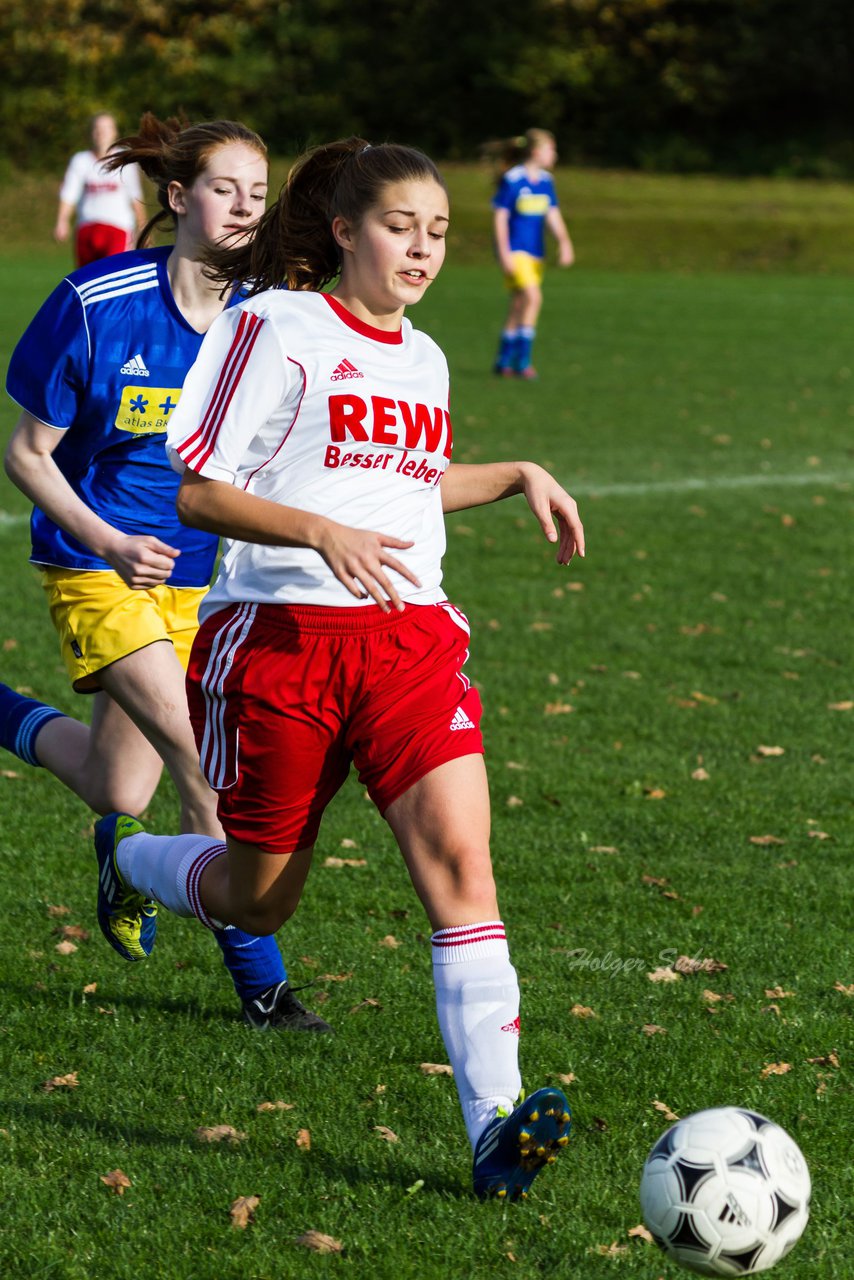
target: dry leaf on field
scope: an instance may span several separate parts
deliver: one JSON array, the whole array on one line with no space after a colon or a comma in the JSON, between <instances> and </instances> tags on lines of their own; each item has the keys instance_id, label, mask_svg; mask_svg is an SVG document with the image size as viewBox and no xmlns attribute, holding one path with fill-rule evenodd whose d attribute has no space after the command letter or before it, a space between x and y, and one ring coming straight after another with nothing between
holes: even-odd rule
<instances>
[{"instance_id":1,"label":"dry leaf on field","mask_svg":"<svg viewBox=\"0 0 854 1280\"><path fill-rule=\"evenodd\" d=\"M659 800L665 798L667 794L665 790L659 787L653 788L644 788L644 795L647 800Z\"/></svg>"},{"instance_id":2,"label":"dry leaf on field","mask_svg":"<svg viewBox=\"0 0 854 1280\"><path fill-rule=\"evenodd\" d=\"M552 623L544 621L535 621L529 625L529 630L533 632L551 632L554 628Z\"/></svg>"},{"instance_id":3,"label":"dry leaf on field","mask_svg":"<svg viewBox=\"0 0 854 1280\"><path fill-rule=\"evenodd\" d=\"M100 1015L115 1015L117 1009L113 1008L107 1008L99 1006L97 1008L97 1013Z\"/></svg>"},{"instance_id":4,"label":"dry leaf on field","mask_svg":"<svg viewBox=\"0 0 854 1280\"><path fill-rule=\"evenodd\" d=\"M827 704L829 709L839 711L849 711L854 709L854 701L848 700Z\"/></svg>"},{"instance_id":5,"label":"dry leaf on field","mask_svg":"<svg viewBox=\"0 0 854 1280\"><path fill-rule=\"evenodd\" d=\"M831 1066L838 1069L840 1065L839 1059L835 1051L826 1055L817 1057L808 1058L807 1062L814 1065L827 1066Z\"/></svg>"},{"instance_id":6,"label":"dry leaf on field","mask_svg":"<svg viewBox=\"0 0 854 1280\"><path fill-rule=\"evenodd\" d=\"M62 917L70 914L70 908L63 905L57 905L47 904L47 910L48 914L53 917Z\"/></svg>"},{"instance_id":7,"label":"dry leaf on field","mask_svg":"<svg viewBox=\"0 0 854 1280\"><path fill-rule=\"evenodd\" d=\"M609 1245L600 1244L596 1246L596 1251L599 1255L610 1257L620 1256L628 1252L628 1246L619 1244L616 1240Z\"/></svg>"},{"instance_id":8,"label":"dry leaf on field","mask_svg":"<svg viewBox=\"0 0 854 1280\"><path fill-rule=\"evenodd\" d=\"M51 1092L58 1088L75 1088L79 1086L78 1073L75 1071L65 1075L55 1076L43 1082L41 1087L44 1092Z\"/></svg>"},{"instance_id":9,"label":"dry leaf on field","mask_svg":"<svg viewBox=\"0 0 854 1280\"><path fill-rule=\"evenodd\" d=\"M367 865L367 859L341 858L333 856L328 856L323 863L323 867L334 868L355 868L362 867Z\"/></svg>"},{"instance_id":10,"label":"dry leaf on field","mask_svg":"<svg viewBox=\"0 0 854 1280\"><path fill-rule=\"evenodd\" d=\"M12 780L17 779L22 776L18 771L11 769L3 768L0 772L0 776Z\"/></svg>"},{"instance_id":11,"label":"dry leaf on field","mask_svg":"<svg viewBox=\"0 0 854 1280\"><path fill-rule=\"evenodd\" d=\"M229 1215L231 1219L232 1228L244 1230L255 1221L255 1212L260 1202L260 1196L242 1196L235 1199L229 1207Z\"/></svg>"},{"instance_id":12,"label":"dry leaf on field","mask_svg":"<svg viewBox=\"0 0 854 1280\"><path fill-rule=\"evenodd\" d=\"M311 1149L311 1135L309 1129L301 1128L296 1135L295 1143L298 1149L308 1151Z\"/></svg>"},{"instance_id":13,"label":"dry leaf on field","mask_svg":"<svg viewBox=\"0 0 854 1280\"><path fill-rule=\"evenodd\" d=\"M194 1137L201 1142L214 1143L226 1141L234 1145L246 1139L248 1135L235 1129L232 1125L221 1124L220 1125L199 1127L194 1130Z\"/></svg>"},{"instance_id":14,"label":"dry leaf on field","mask_svg":"<svg viewBox=\"0 0 854 1280\"><path fill-rule=\"evenodd\" d=\"M781 986L777 985L775 988L769 988L764 990L764 995L769 998L774 999L792 997L796 994L792 991L784 990Z\"/></svg>"},{"instance_id":15,"label":"dry leaf on field","mask_svg":"<svg viewBox=\"0 0 854 1280\"><path fill-rule=\"evenodd\" d=\"M829 833L819 830L814 829L807 832L808 837L823 840L834 838Z\"/></svg>"},{"instance_id":16,"label":"dry leaf on field","mask_svg":"<svg viewBox=\"0 0 854 1280\"><path fill-rule=\"evenodd\" d=\"M329 973L320 975L318 980L326 982L342 982L347 981L353 977L353 971L339 974L333 974Z\"/></svg>"},{"instance_id":17,"label":"dry leaf on field","mask_svg":"<svg viewBox=\"0 0 854 1280\"><path fill-rule=\"evenodd\" d=\"M846 985L839 981L834 983L834 989L848 996L854 996L854 984L850 984Z\"/></svg>"},{"instance_id":18,"label":"dry leaf on field","mask_svg":"<svg viewBox=\"0 0 854 1280\"><path fill-rule=\"evenodd\" d=\"M438 1064L425 1062L420 1064L420 1071L424 1074L429 1076L442 1075L453 1076L453 1067L447 1064Z\"/></svg>"},{"instance_id":19,"label":"dry leaf on field","mask_svg":"<svg viewBox=\"0 0 854 1280\"><path fill-rule=\"evenodd\" d=\"M749 837L749 842L755 845L762 846L777 845L781 845L785 844L785 840L779 838L772 834L764 834Z\"/></svg>"},{"instance_id":20,"label":"dry leaf on field","mask_svg":"<svg viewBox=\"0 0 854 1280\"><path fill-rule=\"evenodd\" d=\"M392 935L387 935L379 941L378 945L391 949L395 949L400 947L402 943Z\"/></svg>"},{"instance_id":21,"label":"dry leaf on field","mask_svg":"<svg viewBox=\"0 0 854 1280\"><path fill-rule=\"evenodd\" d=\"M763 1013L772 1012L779 1017L781 1016L781 1011L780 1006L775 1003L773 1003L764 1007L759 1011Z\"/></svg>"},{"instance_id":22,"label":"dry leaf on field","mask_svg":"<svg viewBox=\"0 0 854 1280\"><path fill-rule=\"evenodd\" d=\"M303 1246L315 1252L322 1253L341 1253L343 1249L342 1242L326 1234L314 1230L310 1230L295 1239L295 1243Z\"/></svg>"},{"instance_id":23,"label":"dry leaf on field","mask_svg":"<svg viewBox=\"0 0 854 1280\"><path fill-rule=\"evenodd\" d=\"M756 754L765 758L782 756L785 752L785 748L778 746L765 745L761 744L756 747Z\"/></svg>"},{"instance_id":24,"label":"dry leaf on field","mask_svg":"<svg viewBox=\"0 0 854 1280\"><path fill-rule=\"evenodd\" d=\"M680 980L680 974L674 971L670 966L656 968L656 969L646 974L649 980L656 983L663 982L671 982Z\"/></svg>"},{"instance_id":25,"label":"dry leaf on field","mask_svg":"<svg viewBox=\"0 0 854 1280\"><path fill-rule=\"evenodd\" d=\"M584 1006L580 1004L575 1004L570 1008L570 1013L574 1016L584 1019L599 1017L592 1008Z\"/></svg>"},{"instance_id":26,"label":"dry leaf on field","mask_svg":"<svg viewBox=\"0 0 854 1280\"><path fill-rule=\"evenodd\" d=\"M519 796L512 795L507 798L506 805L512 808L523 806L524 802Z\"/></svg>"},{"instance_id":27,"label":"dry leaf on field","mask_svg":"<svg viewBox=\"0 0 854 1280\"><path fill-rule=\"evenodd\" d=\"M699 702L709 705L717 705L719 701L718 697L711 696L699 691L691 691L690 697Z\"/></svg>"},{"instance_id":28,"label":"dry leaf on field","mask_svg":"<svg viewBox=\"0 0 854 1280\"><path fill-rule=\"evenodd\" d=\"M697 767L691 774L692 780L701 781L710 780L710 773L703 767Z\"/></svg>"},{"instance_id":29,"label":"dry leaf on field","mask_svg":"<svg viewBox=\"0 0 854 1280\"><path fill-rule=\"evenodd\" d=\"M523 771L527 770L527 765L514 761L507 761L505 765L507 769L519 771Z\"/></svg>"},{"instance_id":30,"label":"dry leaf on field","mask_svg":"<svg viewBox=\"0 0 854 1280\"><path fill-rule=\"evenodd\" d=\"M559 701L545 704L544 711L544 715L551 716L569 714L574 711L574 706L568 703Z\"/></svg>"},{"instance_id":31,"label":"dry leaf on field","mask_svg":"<svg viewBox=\"0 0 854 1280\"><path fill-rule=\"evenodd\" d=\"M13 651L18 647L18 643L17 639L12 637L4 639L2 647L4 651Z\"/></svg>"},{"instance_id":32,"label":"dry leaf on field","mask_svg":"<svg viewBox=\"0 0 854 1280\"><path fill-rule=\"evenodd\" d=\"M768 1064L760 1071L760 1079L765 1079L772 1075L783 1075L787 1073L792 1069L791 1064L782 1062Z\"/></svg>"},{"instance_id":33,"label":"dry leaf on field","mask_svg":"<svg viewBox=\"0 0 854 1280\"><path fill-rule=\"evenodd\" d=\"M653 1243L653 1236L642 1223L628 1230L627 1235L631 1238L639 1238L649 1243Z\"/></svg>"},{"instance_id":34,"label":"dry leaf on field","mask_svg":"<svg viewBox=\"0 0 854 1280\"><path fill-rule=\"evenodd\" d=\"M677 971L684 974L694 974L700 972L708 973L724 971L728 969L728 965L709 957L699 959L682 955L676 959L674 966Z\"/></svg>"},{"instance_id":35,"label":"dry leaf on field","mask_svg":"<svg viewBox=\"0 0 854 1280\"><path fill-rule=\"evenodd\" d=\"M657 877L645 874L641 878L643 883L649 885L662 887L668 884L669 880L664 877Z\"/></svg>"},{"instance_id":36,"label":"dry leaf on field","mask_svg":"<svg viewBox=\"0 0 854 1280\"><path fill-rule=\"evenodd\" d=\"M124 1190L132 1186L131 1180L119 1169L114 1169L106 1175L102 1175L100 1179L106 1186L114 1191L120 1196L124 1194Z\"/></svg>"},{"instance_id":37,"label":"dry leaf on field","mask_svg":"<svg viewBox=\"0 0 854 1280\"><path fill-rule=\"evenodd\" d=\"M657 1024L645 1024L641 1027L644 1034L648 1036L652 1036L658 1034L667 1034L666 1028Z\"/></svg>"},{"instance_id":38,"label":"dry leaf on field","mask_svg":"<svg viewBox=\"0 0 854 1280\"><path fill-rule=\"evenodd\" d=\"M665 1119L669 1121L675 1121L679 1119L678 1115L670 1109L668 1105L658 1100L653 1100L651 1105L655 1109L663 1114Z\"/></svg>"},{"instance_id":39,"label":"dry leaf on field","mask_svg":"<svg viewBox=\"0 0 854 1280\"><path fill-rule=\"evenodd\" d=\"M83 994L86 995L95 994L97 990L97 982L93 982L84 986L82 990Z\"/></svg>"},{"instance_id":40,"label":"dry leaf on field","mask_svg":"<svg viewBox=\"0 0 854 1280\"><path fill-rule=\"evenodd\" d=\"M612 846L599 845L588 848L590 853L615 854L619 853L619 848Z\"/></svg>"},{"instance_id":41,"label":"dry leaf on field","mask_svg":"<svg viewBox=\"0 0 854 1280\"><path fill-rule=\"evenodd\" d=\"M340 848L353 849L358 847L358 843L354 840L349 838L343 838L340 842Z\"/></svg>"},{"instance_id":42,"label":"dry leaf on field","mask_svg":"<svg viewBox=\"0 0 854 1280\"><path fill-rule=\"evenodd\" d=\"M382 1009L382 1005L377 999L371 998L366 998L348 1011L352 1014L363 1009L373 1008Z\"/></svg>"},{"instance_id":43,"label":"dry leaf on field","mask_svg":"<svg viewBox=\"0 0 854 1280\"><path fill-rule=\"evenodd\" d=\"M296 1104L285 1102L281 1100L275 1101L267 1101L257 1104L256 1110L260 1113L295 1110Z\"/></svg>"},{"instance_id":44,"label":"dry leaf on field","mask_svg":"<svg viewBox=\"0 0 854 1280\"><path fill-rule=\"evenodd\" d=\"M383 1125L374 1126L374 1130L380 1138L390 1143L397 1143L399 1139L392 1129Z\"/></svg>"},{"instance_id":45,"label":"dry leaf on field","mask_svg":"<svg viewBox=\"0 0 854 1280\"><path fill-rule=\"evenodd\" d=\"M76 953L78 949L74 943L66 940L56 944L54 949L59 954L65 956Z\"/></svg>"}]
</instances>

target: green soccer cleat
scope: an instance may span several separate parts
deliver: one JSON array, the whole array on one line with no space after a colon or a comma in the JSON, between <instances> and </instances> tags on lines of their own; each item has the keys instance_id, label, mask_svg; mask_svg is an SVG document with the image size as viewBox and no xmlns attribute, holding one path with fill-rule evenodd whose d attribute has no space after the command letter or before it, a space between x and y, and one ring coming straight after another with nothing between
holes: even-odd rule
<instances>
[{"instance_id":1,"label":"green soccer cleat","mask_svg":"<svg viewBox=\"0 0 854 1280\"><path fill-rule=\"evenodd\" d=\"M559 1089L543 1088L526 1098L508 1115L497 1114L484 1131L476 1145L473 1163L474 1192L480 1199L495 1198L513 1201L526 1198L531 1184L540 1171L548 1164L552 1164L568 1141L571 1121L567 1099Z\"/></svg>"},{"instance_id":2,"label":"green soccer cleat","mask_svg":"<svg viewBox=\"0 0 854 1280\"><path fill-rule=\"evenodd\" d=\"M99 878L97 916L102 933L113 948L127 961L142 961L150 955L155 942L157 903L126 885L118 869L116 853L119 842L126 837L144 831L142 825L130 815L113 813L95 823L95 849L99 867Z\"/></svg>"}]
</instances>

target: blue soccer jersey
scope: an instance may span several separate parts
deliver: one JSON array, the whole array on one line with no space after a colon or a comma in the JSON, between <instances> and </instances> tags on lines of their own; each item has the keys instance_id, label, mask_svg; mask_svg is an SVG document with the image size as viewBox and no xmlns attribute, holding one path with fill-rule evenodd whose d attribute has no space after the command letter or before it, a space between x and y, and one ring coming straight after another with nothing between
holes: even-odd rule
<instances>
[{"instance_id":1,"label":"blue soccer jersey","mask_svg":"<svg viewBox=\"0 0 854 1280\"><path fill-rule=\"evenodd\" d=\"M17 345L8 370L7 393L32 416L64 433L52 457L77 495L106 522L128 534L153 534L179 551L169 586L206 586L210 580L217 547L216 536L181 525L174 506L180 478L170 466L165 450L166 427L204 337L190 326L175 304L166 270L170 246L119 254L70 273L46 300ZM110 569L108 564L54 523L36 507L31 518L32 562L83 570Z\"/></svg>"},{"instance_id":2,"label":"blue soccer jersey","mask_svg":"<svg viewBox=\"0 0 854 1280\"><path fill-rule=\"evenodd\" d=\"M545 256L545 219L550 208L557 207L557 199L552 176L545 170L541 170L535 182L531 180L525 165L519 164L507 171L503 176L492 202L493 209L506 209L509 213L509 232L510 248L512 252L524 252L541 259Z\"/></svg>"}]
</instances>

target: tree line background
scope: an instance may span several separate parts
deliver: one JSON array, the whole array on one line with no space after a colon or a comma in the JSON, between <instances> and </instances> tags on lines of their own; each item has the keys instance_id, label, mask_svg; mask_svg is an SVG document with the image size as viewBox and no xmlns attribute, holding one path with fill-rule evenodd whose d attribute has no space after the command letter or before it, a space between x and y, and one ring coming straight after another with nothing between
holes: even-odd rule
<instances>
[{"instance_id":1,"label":"tree line background","mask_svg":"<svg viewBox=\"0 0 854 1280\"><path fill-rule=\"evenodd\" d=\"M307 144L348 133L418 144L442 159L471 159L485 141L537 126L556 132L563 162L675 172L705 171L828 177L854 176L854 4L849 0L544 0L206 0L69 0L0 0L0 109L6 166L42 169L61 164L82 142L90 114L111 109L127 131L146 108L164 116L182 108L190 118L240 117L263 134L273 154L291 155Z\"/></svg>"}]
</instances>

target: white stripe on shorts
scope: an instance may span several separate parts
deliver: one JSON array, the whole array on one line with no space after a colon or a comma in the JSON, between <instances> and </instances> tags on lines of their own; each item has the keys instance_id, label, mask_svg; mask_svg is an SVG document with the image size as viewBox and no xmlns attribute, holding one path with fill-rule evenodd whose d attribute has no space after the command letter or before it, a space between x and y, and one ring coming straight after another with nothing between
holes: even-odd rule
<instances>
[{"instance_id":1,"label":"white stripe on shorts","mask_svg":"<svg viewBox=\"0 0 854 1280\"><path fill-rule=\"evenodd\" d=\"M205 703L205 726L200 752L202 770L210 786L215 790L221 790L235 783L237 775L236 757L228 759L225 724L226 697L224 686L237 651L248 635L257 609L256 604L242 604L215 637L201 682L201 688Z\"/></svg>"}]
</instances>

